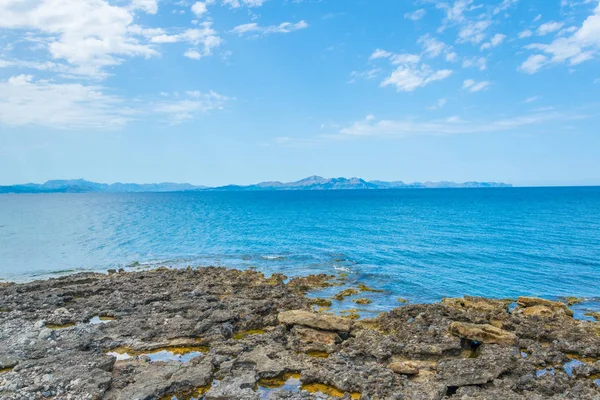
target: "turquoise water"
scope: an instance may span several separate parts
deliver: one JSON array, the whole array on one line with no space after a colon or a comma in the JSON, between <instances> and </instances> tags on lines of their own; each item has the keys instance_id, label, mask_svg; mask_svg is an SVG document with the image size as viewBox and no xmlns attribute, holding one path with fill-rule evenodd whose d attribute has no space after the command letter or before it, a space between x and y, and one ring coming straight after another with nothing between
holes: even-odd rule
<instances>
[{"instance_id":1,"label":"turquoise water","mask_svg":"<svg viewBox=\"0 0 600 400\"><path fill-rule=\"evenodd\" d=\"M431 302L447 296L478 295L497 297L533 295L551 298L574 295L589 298L589 302L580 307L596 308L600 290L600 188L515 188L511 189L463 189L299 192L208 192L188 193L0 195L0 277L7 280L24 280L46 277L75 270L105 270L109 268L142 265L165 265L179 267L190 265L220 265L244 268L253 266L268 273L281 272L289 276L323 272L348 272L351 278L385 291L385 297L400 296L415 302ZM372 308L389 307L376 301Z\"/></svg>"}]
</instances>

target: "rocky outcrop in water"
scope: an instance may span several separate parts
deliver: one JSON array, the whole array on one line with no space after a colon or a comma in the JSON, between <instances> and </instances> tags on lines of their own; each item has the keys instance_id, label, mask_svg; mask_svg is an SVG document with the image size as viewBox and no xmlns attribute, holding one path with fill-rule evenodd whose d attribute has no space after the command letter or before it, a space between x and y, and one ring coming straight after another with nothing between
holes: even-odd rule
<instances>
[{"instance_id":1,"label":"rocky outcrop in water","mask_svg":"<svg viewBox=\"0 0 600 400\"><path fill-rule=\"evenodd\" d=\"M102 274L84 274L24 284L4 284L0 286L0 399L207 399L418 399L600 399L600 325L596 322L574 320L566 304L531 298L519 298L515 309L509 311L510 302L477 298L447 299L437 304L404 305L374 319L355 320L315 311L315 300L304 296L308 289L336 284L332 277L322 276L299 278L288 281L280 274L266 279L261 273L213 268L170 270L164 268L146 272Z\"/></svg>"}]
</instances>

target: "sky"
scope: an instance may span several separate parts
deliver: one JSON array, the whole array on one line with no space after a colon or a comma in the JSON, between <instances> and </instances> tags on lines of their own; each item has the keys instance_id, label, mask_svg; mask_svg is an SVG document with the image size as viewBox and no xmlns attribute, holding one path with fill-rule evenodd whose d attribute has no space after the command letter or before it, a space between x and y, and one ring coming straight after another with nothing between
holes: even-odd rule
<instances>
[{"instance_id":1,"label":"sky","mask_svg":"<svg viewBox=\"0 0 600 400\"><path fill-rule=\"evenodd\" d=\"M0 0L0 185L73 178L104 182L187 182L201 185L248 184L266 180L292 181L311 175L406 181L499 181L521 185L600 185L600 3L596 0L203 0Z\"/></svg>"}]
</instances>

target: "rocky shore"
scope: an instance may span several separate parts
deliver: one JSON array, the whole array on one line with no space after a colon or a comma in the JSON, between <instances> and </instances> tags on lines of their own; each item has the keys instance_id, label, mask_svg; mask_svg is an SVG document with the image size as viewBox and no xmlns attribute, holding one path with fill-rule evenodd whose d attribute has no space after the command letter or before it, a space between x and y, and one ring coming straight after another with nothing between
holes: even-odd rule
<instances>
[{"instance_id":1,"label":"rocky shore","mask_svg":"<svg viewBox=\"0 0 600 400\"><path fill-rule=\"evenodd\" d=\"M0 284L0 399L181 399L416 399L600 399L600 323L576 320L566 303L524 297L505 301L477 298L446 299L438 304L403 305L374 319L359 319L353 310L341 317L328 313L329 302L349 300L360 306L369 303L359 295L371 289L358 283L331 299L308 298L307 291L343 284L345 277L323 275L289 279L282 275L267 277L257 271L239 271L213 267L182 270L159 269L141 272L100 274L90 273L22 284Z\"/></svg>"}]
</instances>

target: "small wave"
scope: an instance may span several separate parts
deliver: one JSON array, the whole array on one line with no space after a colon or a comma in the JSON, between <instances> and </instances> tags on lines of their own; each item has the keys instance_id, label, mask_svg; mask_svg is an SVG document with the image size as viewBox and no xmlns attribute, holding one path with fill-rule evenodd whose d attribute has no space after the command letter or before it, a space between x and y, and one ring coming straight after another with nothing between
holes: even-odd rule
<instances>
[{"instance_id":1,"label":"small wave","mask_svg":"<svg viewBox=\"0 0 600 400\"><path fill-rule=\"evenodd\" d=\"M334 270L344 272L352 272L350 268L339 266L333 265Z\"/></svg>"},{"instance_id":2,"label":"small wave","mask_svg":"<svg viewBox=\"0 0 600 400\"><path fill-rule=\"evenodd\" d=\"M264 255L260 257L265 260L284 260L285 258L284 256L280 255Z\"/></svg>"}]
</instances>

